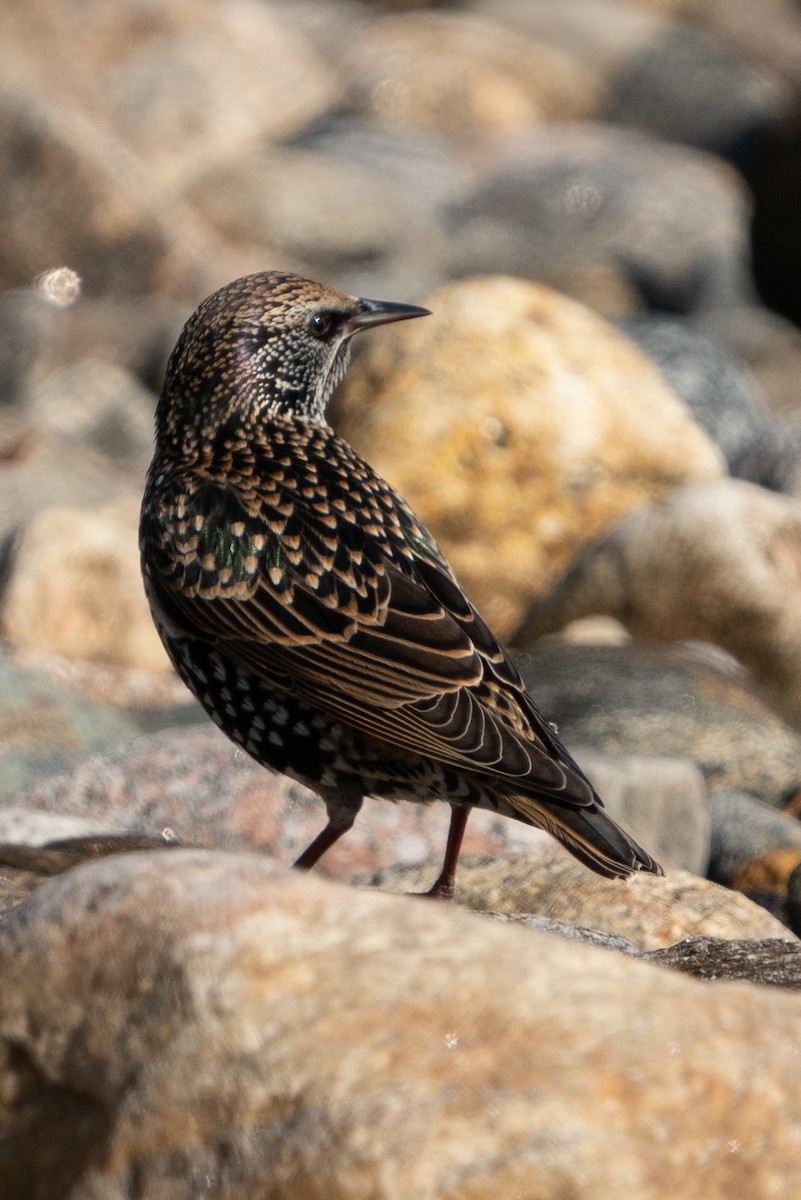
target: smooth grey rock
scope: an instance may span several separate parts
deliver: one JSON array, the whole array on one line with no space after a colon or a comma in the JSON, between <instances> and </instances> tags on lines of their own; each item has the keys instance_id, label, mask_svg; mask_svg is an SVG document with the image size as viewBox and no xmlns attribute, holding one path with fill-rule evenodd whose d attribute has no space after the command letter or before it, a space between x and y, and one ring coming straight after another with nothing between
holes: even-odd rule
<instances>
[{"instance_id":1,"label":"smooth grey rock","mask_svg":"<svg viewBox=\"0 0 801 1200\"><path fill-rule=\"evenodd\" d=\"M801 415L793 418L777 417L762 424L748 444L744 444L732 465L733 473L742 478L751 480L768 489L796 496L801 496Z\"/></svg>"},{"instance_id":2,"label":"smooth grey rock","mask_svg":"<svg viewBox=\"0 0 801 1200\"><path fill-rule=\"evenodd\" d=\"M710 849L710 819L706 786L703 776L697 765L687 759L657 757L646 754L624 755L601 754L571 742L571 752L596 787L611 815L627 829L667 868L683 869L701 875L706 872Z\"/></svg>"},{"instance_id":3,"label":"smooth grey rock","mask_svg":"<svg viewBox=\"0 0 801 1200\"><path fill-rule=\"evenodd\" d=\"M791 96L774 78L734 55L695 27L676 25L668 27L633 52L609 82L611 94L602 115L613 124L643 129L671 141L695 146L724 156L742 168L751 164L759 148L785 114Z\"/></svg>"},{"instance_id":4,"label":"smooth grey rock","mask_svg":"<svg viewBox=\"0 0 801 1200\"><path fill-rule=\"evenodd\" d=\"M726 351L685 321L672 317L654 314L621 320L619 326L659 368L669 383L691 410L695 418L720 447L730 468L739 461L758 435L763 421L761 398L747 371Z\"/></svg>"},{"instance_id":5,"label":"smooth grey rock","mask_svg":"<svg viewBox=\"0 0 801 1200\"><path fill-rule=\"evenodd\" d=\"M503 272L530 277L577 295L570 281L602 269L619 273L646 307L685 314L751 300L753 294L748 257L748 196L741 181L714 156L682 146L670 145L640 133L600 124L544 125L516 138L500 143L472 197L448 209L452 274Z\"/></svg>"},{"instance_id":6,"label":"smooth grey rock","mask_svg":"<svg viewBox=\"0 0 801 1200\"><path fill-rule=\"evenodd\" d=\"M734 788L749 792L775 809L801 784L801 734L790 726L753 690L743 672L725 668L702 648L661 645L634 641L620 645L595 645L542 638L516 657L532 696L548 718L555 721L566 744L590 746L609 754L655 754L688 759L699 767L711 792Z\"/></svg>"},{"instance_id":7,"label":"smooth grey rock","mask_svg":"<svg viewBox=\"0 0 801 1200\"><path fill-rule=\"evenodd\" d=\"M677 489L665 499L629 513L586 543L547 592L534 600L512 640L522 646L539 636L552 633L579 618L601 614L619 619L634 637L656 641L694 640L716 645L743 664L767 697L790 721L801 725L801 607L796 601L801 582L801 498L780 495L743 480L727 478Z\"/></svg>"}]
</instances>

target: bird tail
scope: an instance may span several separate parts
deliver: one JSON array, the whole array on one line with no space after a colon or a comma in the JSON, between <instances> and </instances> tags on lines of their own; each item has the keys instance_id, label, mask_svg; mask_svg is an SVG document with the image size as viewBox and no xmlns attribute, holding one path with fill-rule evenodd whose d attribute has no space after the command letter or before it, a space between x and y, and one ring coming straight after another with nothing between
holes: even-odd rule
<instances>
[{"instance_id":1,"label":"bird tail","mask_svg":"<svg viewBox=\"0 0 801 1200\"><path fill-rule=\"evenodd\" d=\"M623 830L607 813L598 801L582 806L561 803L553 797L544 802L532 796L515 793L507 798L518 818L548 832L567 848L578 860L597 873L608 878L623 878L640 871L660 875L664 874L662 867Z\"/></svg>"}]
</instances>

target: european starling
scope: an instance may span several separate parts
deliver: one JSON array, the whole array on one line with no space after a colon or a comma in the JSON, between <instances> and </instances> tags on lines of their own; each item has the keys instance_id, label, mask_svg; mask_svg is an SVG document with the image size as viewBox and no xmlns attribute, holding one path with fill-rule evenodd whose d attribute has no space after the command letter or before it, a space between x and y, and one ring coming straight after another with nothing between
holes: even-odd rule
<instances>
[{"instance_id":1,"label":"european starling","mask_svg":"<svg viewBox=\"0 0 801 1200\"><path fill-rule=\"evenodd\" d=\"M143 499L140 539L144 580L155 623L177 671L221 729L259 763L309 785L325 801L329 822L295 863L307 869L352 825L365 796L451 803L452 815L444 866L431 894L451 896L461 841L470 807L485 808L549 831L586 865L609 877L662 870L605 812L598 795L528 695L519 673L459 586L435 541L405 502L325 421L330 394L346 372L352 335L377 324L429 315L420 307L354 298L316 282L280 273L260 273L233 282L204 301L187 323L170 358L156 416L156 445Z\"/></svg>"}]
</instances>

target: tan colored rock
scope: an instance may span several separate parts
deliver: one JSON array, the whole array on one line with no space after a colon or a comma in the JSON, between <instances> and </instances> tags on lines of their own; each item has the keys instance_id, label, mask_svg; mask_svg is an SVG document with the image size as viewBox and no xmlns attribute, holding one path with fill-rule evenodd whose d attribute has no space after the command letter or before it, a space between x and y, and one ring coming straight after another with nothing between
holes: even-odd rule
<instances>
[{"instance_id":1,"label":"tan colored rock","mask_svg":"<svg viewBox=\"0 0 801 1200\"><path fill-rule=\"evenodd\" d=\"M512 33L490 20L461 12L429 12L387 17L366 30L352 43L348 57L357 92L368 111L386 125L410 131L429 130L462 142L519 131L544 120L580 118L594 112L600 84L593 69L578 65L570 54L520 34Z\"/></svg>"},{"instance_id":2,"label":"tan colored rock","mask_svg":"<svg viewBox=\"0 0 801 1200\"><path fill-rule=\"evenodd\" d=\"M741 861L732 875L731 886L736 889L761 891L782 895L786 892L789 877L801 861L801 847L777 847Z\"/></svg>"},{"instance_id":3,"label":"tan colored rock","mask_svg":"<svg viewBox=\"0 0 801 1200\"><path fill-rule=\"evenodd\" d=\"M790 0L763 0L758 9L748 0L650 0L654 3L668 4L678 17L705 30L718 42L752 64L765 68L784 82L796 95L801 67L801 25L797 5Z\"/></svg>"},{"instance_id":4,"label":"tan colored rock","mask_svg":"<svg viewBox=\"0 0 801 1200\"><path fill-rule=\"evenodd\" d=\"M70 658L99 660L122 666L136 666L155 671L168 669L168 661L152 623L141 580L137 547L138 505L131 503L90 510L49 507L41 510L26 523L15 544L10 579L1 597L0 628L1 634L23 649L48 650Z\"/></svg>"},{"instance_id":5,"label":"tan colored rock","mask_svg":"<svg viewBox=\"0 0 801 1200\"><path fill-rule=\"evenodd\" d=\"M28 284L44 270L67 265L77 271L91 294L115 291L125 296L156 291L173 296L200 296L256 261L244 251L235 253L176 196L160 185L135 154L96 119L65 97L28 79L4 80L0 103L0 222L15 233L0 240L0 276L14 284Z\"/></svg>"},{"instance_id":6,"label":"tan colored rock","mask_svg":"<svg viewBox=\"0 0 801 1200\"><path fill-rule=\"evenodd\" d=\"M678 490L666 500L631 515L584 548L550 591L534 604L512 639L521 646L578 618L599 612L619 618L634 636L655 640L695 639L715 643L738 658L793 719L801 717L801 501L740 480L728 479Z\"/></svg>"},{"instance_id":7,"label":"tan colored rock","mask_svg":"<svg viewBox=\"0 0 801 1200\"><path fill-rule=\"evenodd\" d=\"M797 1111L799 996L747 984L705 983L590 946L481 920L447 905L354 892L247 857L177 851L129 856L78 869L43 887L0 926L0 1119L6 1152L0 1158L0 1190L5 1200L29 1200L32 1195L119 1200L212 1194L232 1200L346 1197L350 1200L561 1200L567 1195L595 1200L707 1200L720 1195L772 1200L801 1190L801 1119Z\"/></svg>"},{"instance_id":8,"label":"tan colored rock","mask_svg":"<svg viewBox=\"0 0 801 1200\"><path fill-rule=\"evenodd\" d=\"M413 237L415 224L422 239L426 238L399 189L375 171L331 156L294 149L277 149L254 156L251 148L197 176L187 194L199 211L227 235L240 242L258 241L326 269L326 264L361 263L395 252Z\"/></svg>"},{"instance_id":9,"label":"tan colored rock","mask_svg":"<svg viewBox=\"0 0 801 1200\"><path fill-rule=\"evenodd\" d=\"M762 939L789 936L787 929L771 914L742 895L681 870L671 870L663 877L639 874L625 881L601 878L562 852L549 856L516 856L462 860L457 875L455 903L476 911L517 914L530 913L625 938L642 950L656 949L698 934L713 938ZM361 880L386 890L408 893L424 890L433 882L438 868L432 863L420 867L398 868Z\"/></svg>"},{"instance_id":10,"label":"tan colored rock","mask_svg":"<svg viewBox=\"0 0 801 1200\"><path fill-rule=\"evenodd\" d=\"M206 4L201 12L167 33L142 40L118 62L110 64L102 79L110 99L110 116L118 132L142 155L162 182L177 186L247 146L257 152L261 143L288 138L327 112L341 97L336 75L303 35L275 7L252 0L230 0L224 5Z\"/></svg>"},{"instance_id":11,"label":"tan colored rock","mask_svg":"<svg viewBox=\"0 0 801 1200\"><path fill-rule=\"evenodd\" d=\"M0 449L2 467L0 474L0 543L7 552L9 538L18 534L22 526L43 508L85 508L95 510L113 504L135 503L140 491L129 472L111 464L105 456L85 445L76 445L55 434L36 428L27 415L9 424L3 415Z\"/></svg>"},{"instance_id":12,"label":"tan colored rock","mask_svg":"<svg viewBox=\"0 0 801 1200\"><path fill-rule=\"evenodd\" d=\"M513 28L565 50L608 83L631 57L663 30L665 22L643 5L605 0L537 0L536 5L524 0L479 0L477 7L491 12L494 18Z\"/></svg>"},{"instance_id":13,"label":"tan colored rock","mask_svg":"<svg viewBox=\"0 0 801 1200\"><path fill-rule=\"evenodd\" d=\"M434 314L397 332L389 329L373 338L348 375L333 424L401 491L436 535L463 585L498 633L508 632L530 598L543 590L586 539L617 516L691 480L716 478L722 471L722 457L654 367L629 342L602 319L575 302L544 287L511 277L476 278L439 288L424 301Z\"/></svg>"}]
</instances>

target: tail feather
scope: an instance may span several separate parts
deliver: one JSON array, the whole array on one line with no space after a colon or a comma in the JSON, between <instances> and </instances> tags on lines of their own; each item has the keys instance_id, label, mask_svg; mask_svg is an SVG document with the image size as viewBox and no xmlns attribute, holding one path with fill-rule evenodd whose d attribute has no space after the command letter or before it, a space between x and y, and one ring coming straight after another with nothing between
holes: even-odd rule
<instances>
[{"instance_id":1,"label":"tail feather","mask_svg":"<svg viewBox=\"0 0 801 1200\"><path fill-rule=\"evenodd\" d=\"M640 871L658 875L664 875L662 867L627 833L607 814L600 802L580 807L573 807L550 798L546 802L528 795L515 794L507 797L518 818L548 832L567 848L578 860L597 873L608 878L623 878Z\"/></svg>"}]
</instances>

